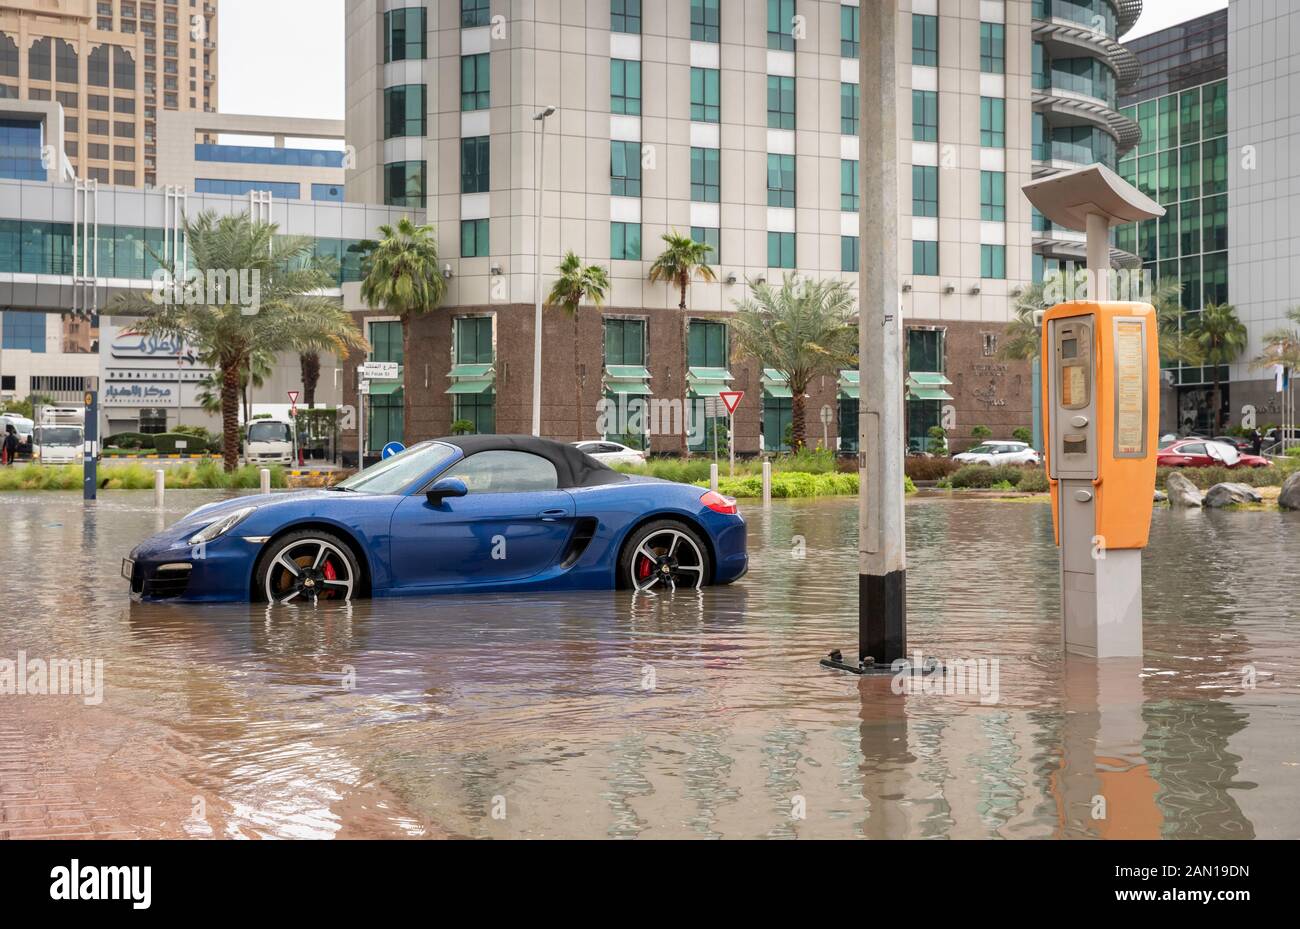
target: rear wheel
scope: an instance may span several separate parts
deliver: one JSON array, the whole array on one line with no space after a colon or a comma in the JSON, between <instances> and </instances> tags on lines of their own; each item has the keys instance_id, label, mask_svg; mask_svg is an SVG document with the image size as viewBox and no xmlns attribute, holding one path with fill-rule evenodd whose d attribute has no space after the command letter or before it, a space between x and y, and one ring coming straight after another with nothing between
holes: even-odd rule
<instances>
[{"instance_id":1,"label":"rear wheel","mask_svg":"<svg viewBox=\"0 0 1300 929\"><path fill-rule=\"evenodd\" d=\"M317 530L304 530L290 533L273 541L261 558L255 577L255 592L268 602L282 604L314 604L320 600L349 601L360 588L360 572L355 558L350 549L342 540L330 533Z\"/></svg>"},{"instance_id":2,"label":"rear wheel","mask_svg":"<svg viewBox=\"0 0 1300 929\"><path fill-rule=\"evenodd\" d=\"M620 587L630 587L639 592L658 590L672 591L682 587L699 589L710 580L711 568L707 546L696 531L682 523L671 520L659 520L647 524L634 532L625 545L619 559L617 580Z\"/></svg>"}]
</instances>

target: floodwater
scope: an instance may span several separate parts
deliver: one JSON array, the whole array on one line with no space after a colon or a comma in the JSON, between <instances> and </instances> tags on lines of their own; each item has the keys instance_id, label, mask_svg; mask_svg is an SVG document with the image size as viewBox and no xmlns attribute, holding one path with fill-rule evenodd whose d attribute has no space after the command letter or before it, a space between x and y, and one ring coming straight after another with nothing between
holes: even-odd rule
<instances>
[{"instance_id":1,"label":"floodwater","mask_svg":"<svg viewBox=\"0 0 1300 929\"><path fill-rule=\"evenodd\" d=\"M313 607L131 605L119 560L138 540L220 493L175 491L159 515L149 493L112 492L86 508L74 494L0 494L0 569L6 589L0 657L103 659L104 700L91 706L80 696L0 695L0 837L1006 837L1300 837L1300 612L1293 573L1300 562L1300 513L1156 511L1146 562L1146 657L1139 662L1064 661L1059 649L1058 584L1049 508L1044 503L922 498L908 502L910 644L939 659L997 659L998 677L981 694L895 693L890 677L864 679L820 668L816 660L834 647L856 652L856 508L850 499L748 506L752 572L735 586L660 597L607 593L382 601Z\"/></svg>"}]
</instances>

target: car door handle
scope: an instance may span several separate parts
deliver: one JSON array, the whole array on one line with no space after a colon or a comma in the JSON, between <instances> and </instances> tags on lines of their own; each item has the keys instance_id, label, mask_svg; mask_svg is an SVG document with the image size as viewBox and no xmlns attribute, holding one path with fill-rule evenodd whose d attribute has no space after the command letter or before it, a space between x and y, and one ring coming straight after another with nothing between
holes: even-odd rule
<instances>
[{"instance_id":1,"label":"car door handle","mask_svg":"<svg viewBox=\"0 0 1300 929\"><path fill-rule=\"evenodd\" d=\"M568 510L561 508L557 509L551 509L542 511L538 516L544 521L554 521L568 515Z\"/></svg>"}]
</instances>

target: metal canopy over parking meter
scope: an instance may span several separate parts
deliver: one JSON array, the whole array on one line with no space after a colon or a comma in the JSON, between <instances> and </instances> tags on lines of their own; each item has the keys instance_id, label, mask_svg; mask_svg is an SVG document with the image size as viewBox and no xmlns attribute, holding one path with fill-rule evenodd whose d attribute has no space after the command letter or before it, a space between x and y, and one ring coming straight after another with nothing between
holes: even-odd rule
<instances>
[{"instance_id":1,"label":"metal canopy over parking meter","mask_svg":"<svg viewBox=\"0 0 1300 929\"><path fill-rule=\"evenodd\" d=\"M1113 225L1161 216L1164 210L1106 168L1098 164L1026 184L1025 195L1053 224L1086 230L1090 300L1063 302L1045 311L1041 347L1045 444L1056 540L1060 548L1063 640L1066 652L1098 658L1142 656L1142 588L1141 551L1147 544L1155 484L1160 379L1155 311L1149 303L1109 302L1109 229Z\"/></svg>"}]
</instances>

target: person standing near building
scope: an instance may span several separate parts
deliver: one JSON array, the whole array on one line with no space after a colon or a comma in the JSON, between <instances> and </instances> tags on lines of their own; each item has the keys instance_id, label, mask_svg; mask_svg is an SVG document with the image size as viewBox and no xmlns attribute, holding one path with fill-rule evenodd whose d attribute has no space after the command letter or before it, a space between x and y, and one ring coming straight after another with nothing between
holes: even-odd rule
<instances>
[{"instance_id":1,"label":"person standing near building","mask_svg":"<svg viewBox=\"0 0 1300 929\"><path fill-rule=\"evenodd\" d=\"M2 448L0 448L0 455L5 466L11 466L16 456L19 444L19 439L13 423L6 424Z\"/></svg>"}]
</instances>

